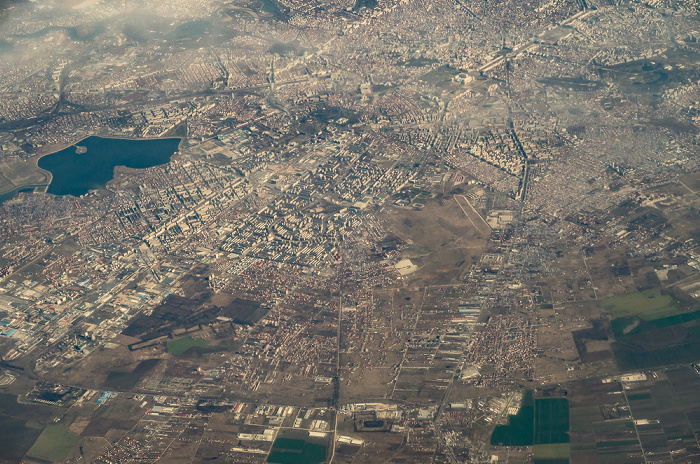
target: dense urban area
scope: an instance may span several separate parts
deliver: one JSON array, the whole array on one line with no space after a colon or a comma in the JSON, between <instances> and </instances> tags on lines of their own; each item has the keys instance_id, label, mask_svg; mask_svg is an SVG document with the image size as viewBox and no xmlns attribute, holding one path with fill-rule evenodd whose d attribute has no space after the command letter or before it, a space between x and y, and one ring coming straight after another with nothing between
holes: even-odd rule
<instances>
[{"instance_id":1,"label":"dense urban area","mask_svg":"<svg viewBox=\"0 0 700 464\"><path fill-rule=\"evenodd\" d=\"M690 0L179 0L165 2L125 0L0 1L0 463L280 463L284 464L463 463L700 463L700 4Z\"/></svg>"}]
</instances>

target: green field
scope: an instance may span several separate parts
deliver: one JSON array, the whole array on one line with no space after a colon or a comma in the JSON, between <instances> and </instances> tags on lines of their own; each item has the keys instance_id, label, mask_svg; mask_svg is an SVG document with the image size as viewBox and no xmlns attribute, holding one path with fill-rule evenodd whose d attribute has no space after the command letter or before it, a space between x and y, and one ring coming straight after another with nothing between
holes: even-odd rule
<instances>
[{"instance_id":1,"label":"green field","mask_svg":"<svg viewBox=\"0 0 700 464\"><path fill-rule=\"evenodd\" d=\"M651 392L646 391L648 392L644 392L632 394L628 394L627 396L627 400L630 401L637 401L648 400L652 398Z\"/></svg>"},{"instance_id":2,"label":"green field","mask_svg":"<svg viewBox=\"0 0 700 464\"><path fill-rule=\"evenodd\" d=\"M700 319L700 310L695 310L697 311L688 312L670 316L653 320L651 322L652 325L657 328L663 328L694 321Z\"/></svg>"},{"instance_id":3,"label":"green field","mask_svg":"<svg viewBox=\"0 0 700 464\"><path fill-rule=\"evenodd\" d=\"M616 339L623 337L649 332L657 329L669 327L676 325L689 323L700 320L700 309L695 311L687 312L659 318L647 321L635 316L629 316L617 318L611 321L611 328ZM700 332L697 325L690 325L688 329L696 338L700 338Z\"/></svg>"},{"instance_id":4,"label":"green field","mask_svg":"<svg viewBox=\"0 0 700 464\"><path fill-rule=\"evenodd\" d=\"M620 370L626 370L641 369L672 365L682 364L700 361L700 340L694 339L679 340L680 344L673 345L651 350L646 350L638 344L630 343L616 342L612 344L612 348L616 363ZM649 336L655 335L650 332Z\"/></svg>"},{"instance_id":5,"label":"green field","mask_svg":"<svg viewBox=\"0 0 700 464\"><path fill-rule=\"evenodd\" d=\"M641 334L649 340L655 339L660 340L669 338L667 333L657 332L661 329L670 328L684 324L695 339L700 339L700 332L697 328L697 322L700 318L700 308L689 306L679 309L674 297L656 289L615 296L604 301L603 306L611 312L611 329L616 340L620 341L627 338L632 339ZM631 361L635 353L626 354L624 348L618 347L619 358L625 364L633 367L638 363ZM650 358L650 363L641 362L640 367L649 367L661 365L662 361L651 361L655 359L667 358L665 354L659 353ZM641 354L646 350L636 347L631 350ZM678 340L675 344L682 344L683 340ZM639 342L630 342L634 345ZM688 360L693 361L691 356ZM665 349L660 346L656 348Z\"/></svg>"},{"instance_id":6,"label":"green field","mask_svg":"<svg viewBox=\"0 0 700 464\"><path fill-rule=\"evenodd\" d=\"M615 339L618 339L627 336L635 335L649 330L649 324L635 316L627 316L625 317L619 317L611 320L611 328Z\"/></svg>"},{"instance_id":7,"label":"green field","mask_svg":"<svg viewBox=\"0 0 700 464\"><path fill-rule=\"evenodd\" d=\"M626 440L604 441L598 441L595 445L599 448L614 448L622 446L637 446L639 443L637 439L630 439Z\"/></svg>"},{"instance_id":8,"label":"green field","mask_svg":"<svg viewBox=\"0 0 700 464\"><path fill-rule=\"evenodd\" d=\"M693 336L696 338L700 339L700 326L696 325L694 326L688 327L688 332Z\"/></svg>"},{"instance_id":9,"label":"green field","mask_svg":"<svg viewBox=\"0 0 700 464\"><path fill-rule=\"evenodd\" d=\"M534 422L535 406L532 391L527 391L524 396L521 407L517 414L509 417L508 425L497 425L491 437L491 445L510 446L529 446L533 444L534 432Z\"/></svg>"},{"instance_id":10,"label":"green field","mask_svg":"<svg viewBox=\"0 0 700 464\"><path fill-rule=\"evenodd\" d=\"M572 432L591 431L604 432L621 431L634 428L633 422L629 421L615 420L613 421L605 421L590 423L584 423L572 424L571 430Z\"/></svg>"},{"instance_id":11,"label":"green field","mask_svg":"<svg viewBox=\"0 0 700 464\"><path fill-rule=\"evenodd\" d=\"M569 442L569 404L567 399L563 398L544 398L535 400L535 427L534 444L563 444Z\"/></svg>"},{"instance_id":12,"label":"green field","mask_svg":"<svg viewBox=\"0 0 700 464\"><path fill-rule=\"evenodd\" d=\"M661 292L658 288L641 292L632 293L615 296L607 299L602 302L603 307L609 310L613 319L625 317L636 316L645 321L650 321L678 314L678 311L671 296Z\"/></svg>"},{"instance_id":13,"label":"green field","mask_svg":"<svg viewBox=\"0 0 700 464\"><path fill-rule=\"evenodd\" d=\"M569 404L567 399L561 398L547 398L533 399L532 391L528 391L524 395L522 405L517 415L510 416L508 425L497 425L491 437L491 445L508 446L522 446L556 444L569 444Z\"/></svg>"},{"instance_id":14,"label":"green field","mask_svg":"<svg viewBox=\"0 0 700 464\"><path fill-rule=\"evenodd\" d=\"M700 309L691 302L684 303L681 297L668 294L658 289L615 296L604 301L603 306L609 310L612 316L611 328L616 341L611 346L615 361L619 369L624 370L640 369L700 361L700 330L697 325L700 320Z\"/></svg>"},{"instance_id":15,"label":"green field","mask_svg":"<svg viewBox=\"0 0 700 464\"><path fill-rule=\"evenodd\" d=\"M54 460L63 460L70 451L80 440L79 436L70 431L66 428L62 426L53 424L46 427L29 451L29 454L36 457Z\"/></svg>"},{"instance_id":16,"label":"green field","mask_svg":"<svg viewBox=\"0 0 700 464\"><path fill-rule=\"evenodd\" d=\"M639 451L635 450L630 450L630 451L603 453L598 453L598 461L601 462L617 464L624 463L642 463L645 461L640 457L630 457L629 454L639 455Z\"/></svg>"},{"instance_id":17,"label":"green field","mask_svg":"<svg viewBox=\"0 0 700 464\"><path fill-rule=\"evenodd\" d=\"M167 345L168 352L176 356L180 356L189 349L193 347L205 347L209 345L209 341L204 339L193 339L190 335L182 338L174 340L168 342Z\"/></svg>"},{"instance_id":18,"label":"green field","mask_svg":"<svg viewBox=\"0 0 700 464\"><path fill-rule=\"evenodd\" d=\"M327 448L325 444L311 443L301 439L285 438L277 438L273 444L272 449L267 459L267 463L290 464L318 464L325 461Z\"/></svg>"},{"instance_id":19,"label":"green field","mask_svg":"<svg viewBox=\"0 0 700 464\"><path fill-rule=\"evenodd\" d=\"M533 450L535 459L568 459L569 458L571 449L569 443L561 443L559 444L548 444L534 445Z\"/></svg>"}]
</instances>

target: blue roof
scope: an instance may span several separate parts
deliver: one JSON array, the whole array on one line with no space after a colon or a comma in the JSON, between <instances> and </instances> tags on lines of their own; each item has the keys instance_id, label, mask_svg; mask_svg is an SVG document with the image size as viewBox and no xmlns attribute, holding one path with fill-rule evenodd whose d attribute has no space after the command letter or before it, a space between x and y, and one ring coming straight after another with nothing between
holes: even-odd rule
<instances>
[{"instance_id":1,"label":"blue roof","mask_svg":"<svg viewBox=\"0 0 700 464\"><path fill-rule=\"evenodd\" d=\"M11 336L18 330L13 328L1 333L1 335L6 336Z\"/></svg>"}]
</instances>

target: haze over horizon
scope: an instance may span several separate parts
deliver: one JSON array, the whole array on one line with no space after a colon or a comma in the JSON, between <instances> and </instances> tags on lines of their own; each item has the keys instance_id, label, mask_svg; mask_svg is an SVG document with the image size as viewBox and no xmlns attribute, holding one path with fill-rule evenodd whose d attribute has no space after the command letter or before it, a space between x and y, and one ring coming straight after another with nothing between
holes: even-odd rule
<instances>
[{"instance_id":1,"label":"haze over horizon","mask_svg":"<svg viewBox=\"0 0 700 464\"><path fill-rule=\"evenodd\" d=\"M685 463L700 461L700 10L693 0L176 0L165 2L125 0L0 1L0 463L50 463L441 464Z\"/></svg>"}]
</instances>

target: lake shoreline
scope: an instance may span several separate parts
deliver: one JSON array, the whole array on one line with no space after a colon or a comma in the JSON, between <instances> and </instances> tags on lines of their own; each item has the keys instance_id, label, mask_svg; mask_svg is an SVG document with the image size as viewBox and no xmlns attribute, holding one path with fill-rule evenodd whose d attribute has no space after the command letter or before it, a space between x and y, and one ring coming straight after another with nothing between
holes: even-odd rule
<instances>
[{"instance_id":1,"label":"lake shoreline","mask_svg":"<svg viewBox=\"0 0 700 464\"><path fill-rule=\"evenodd\" d=\"M91 135L83 138L60 150L45 154L36 160L37 168L50 174L51 179L46 192L57 195L70 195L78 197L91 191L104 188L114 178L115 168L119 166L135 169L144 169L168 163L179 150L184 138L178 137L154 138L104 137Z\"/></svg>"}]
</instances>

